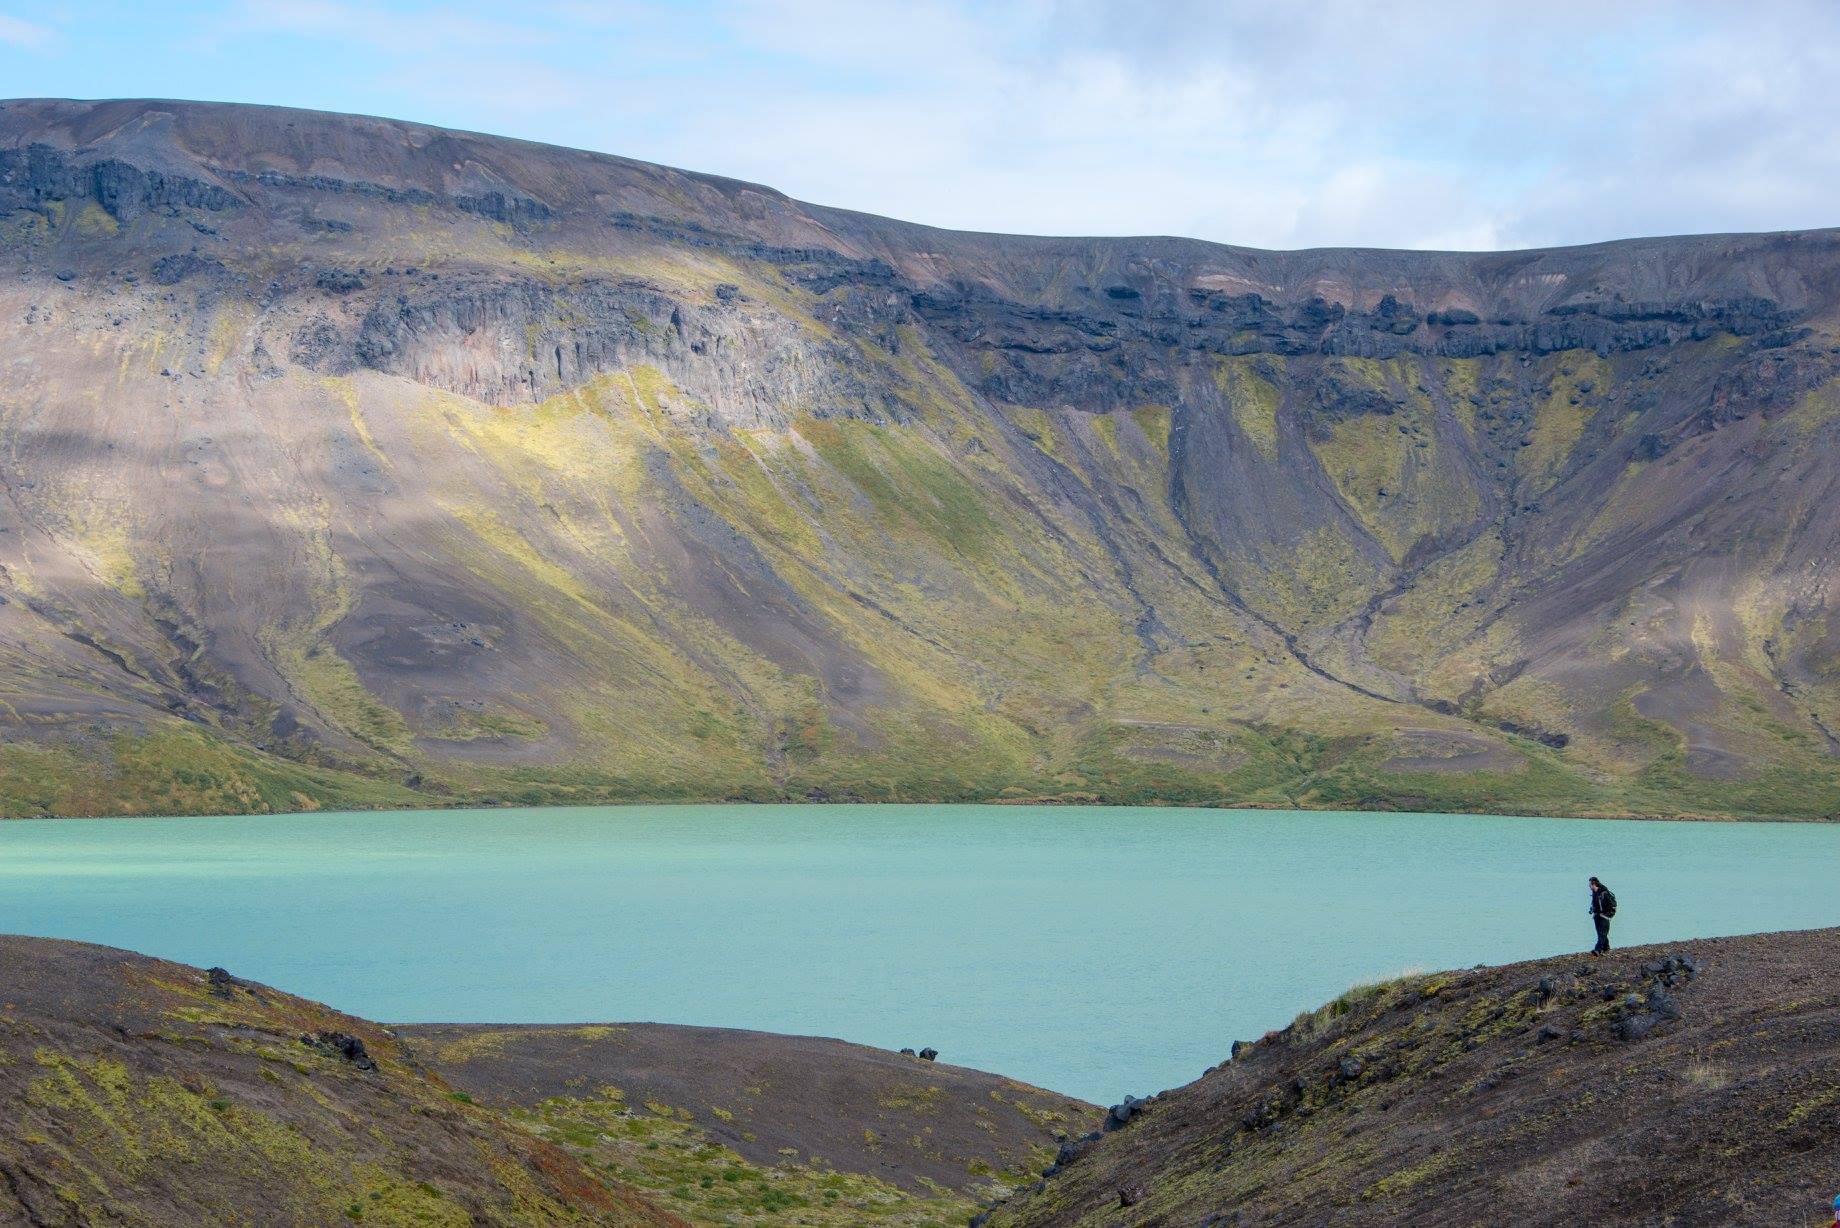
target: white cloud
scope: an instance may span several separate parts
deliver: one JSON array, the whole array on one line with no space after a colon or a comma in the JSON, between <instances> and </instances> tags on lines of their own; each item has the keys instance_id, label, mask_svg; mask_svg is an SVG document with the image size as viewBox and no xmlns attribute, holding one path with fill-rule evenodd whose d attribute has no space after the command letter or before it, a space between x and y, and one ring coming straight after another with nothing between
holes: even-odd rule
<instances>
[{"instance_id":1,"label":"white cloud","mask_svg":"<svg viewBox=\"0 0 1840 1228\"><path fill-rule=\"evenodd\" d=\"M34 52L50 51L57 41L57 33L50 28L0 13L0 45L7 45Z\"/></svg>"},{"instance_id":2,"label":"white cloud","mask_svg":"<svg viewBox=\"0 0 1840 1228\"><path fill-rule=\"evenodd\" d=\"M351 109L391 109L405 117L575 144L763 182L810 200L946 226L1055 233L1177 233L1257 246L1375 245L1481 247L1578 242L1643 233L1812 226L1839 221L1840 4L1795 0L1741 9L1704 0L1551 0L1538 8L1440 0L1395 7L1340 0L1305 7L1221 0L1022 0L997 6L976 0L711 0L693 7L662 0L535 0L515 13L481 2L362 5L344 0L242 2L216 34L234 54L288 56L290 98L338 91L310 77L336 59ZM299 54L302 37L337 48L327 56Z\"/></svg>"},{"instance_id":3,"label":"white cloud","mask_svg":"<svg viewBox=\"0 0 1840 1228\"><path fill-rule=\"evenodd\" d=\"M892 10L820 0L741 0L729 8L726 29L762 53L790 60L795 70L691 98L668 126L666 160L762 180L810 199L952 226L1049 232L1176 232L1263 246L1370 244L1465 247L1576 242L1660 230L1805 226L1834 221L1840 178L1830 134L1840 120L1838 7L1792 2L1764 13L1639 1L1615 7L1564 0L1530 14L1493 5L1421 4L1402 11L1346 0L1305 10L1236 4L1046 0L1005 8L936 0Z\"/></svg>"}]
</instances>

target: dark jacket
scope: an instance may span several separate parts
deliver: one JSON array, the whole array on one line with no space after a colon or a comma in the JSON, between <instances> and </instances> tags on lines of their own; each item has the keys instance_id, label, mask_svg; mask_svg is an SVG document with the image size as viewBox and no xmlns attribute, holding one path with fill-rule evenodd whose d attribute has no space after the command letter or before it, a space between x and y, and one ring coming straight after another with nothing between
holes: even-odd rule
<instances>
[{"instance_id":1,"label":"dark jacket","mask_svg":"<svg viewBox=\"0 0 1840 1228\"><path fill-rule=\"evenodd\" d=\"M1591 890L1590 905L1590 915L1594 917L1605 916L1604 907L1604 897L1609 894L1608 889L1601 884Z\"/></svg>"}]
</instances>

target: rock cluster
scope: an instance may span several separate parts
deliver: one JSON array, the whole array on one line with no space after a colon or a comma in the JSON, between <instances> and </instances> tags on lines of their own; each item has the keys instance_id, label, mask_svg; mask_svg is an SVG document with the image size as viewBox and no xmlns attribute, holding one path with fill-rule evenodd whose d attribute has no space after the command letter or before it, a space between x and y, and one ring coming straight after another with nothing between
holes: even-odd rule
<instances>
[{"instance_id":1,"label":"rock cluster","mask_svg":"<svg viewBox=\"0 0 1840 1228\"><path fill-rule=\"evenodd\" d=\"M1640 1040L1661 1024L1678 1020L1683 1016L1678 1001L1667 991L1677 985L1697 979L1701 968L1691 956L1670 956L1664 959L1645 962L1639 969L1639 985L1647 985L1646 993L1632 992L1623 997L1623 1011L1613 1027L1617 1038L1624 1041Z\"/></svg>"},{"instance_id":2,"label":"rock cluster","mask_svg":"<svg viewBox=\"0 0 1840 1228\"><path fill-rule=\"evenodd\" d=\"M1121 1102L1110 1107L1102 1127L1107 1131L1118 1129L1128 1124L1145 1110L1149 1100L1131 1095L1126 1095Z\"/></svg>"},{"instance_id":3,"label":"rock cluster","mask_svg":"<svg viewBox=\"0 0 1840 1228\"><path fill-rule=\"evenodd\" d=\"M344 1031L320 1031L310 1034L303 1034L299 1039L302 1045L327 1055L345 1060L360 1070L371 1071L377 1068L362 1040Z\"/></svg>"}]
</instances>

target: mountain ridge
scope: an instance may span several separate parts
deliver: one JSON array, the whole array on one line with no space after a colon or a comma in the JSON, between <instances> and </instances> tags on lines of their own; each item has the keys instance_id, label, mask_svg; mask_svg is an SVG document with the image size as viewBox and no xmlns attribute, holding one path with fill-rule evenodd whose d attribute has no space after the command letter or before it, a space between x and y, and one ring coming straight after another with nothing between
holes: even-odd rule
<instances>
[{"instance_id":1,"label":"mountain ridge","mask_svg":"<svg viewBox=\"0 0 1840 1228\"><path fill-rule=\"evenodd\" d=\"M47 96L0 99L0 106L26 111L53 109L88 113L124 111L141 114L175 108L199 111L217 110L294 117L321 122L356 122L412 133L457 137L485 143L534 149L576 158L600 160L627 168L681 176L721 186L766 194L791 204L840 217L861 219L869 223L938 234L1050 244L1061 240L1132 243L1170 242L1251 254L1279 256L1374 254L1419 255L1430 257L1509 257L1542 253L1560 253L1639 244L1671 244L1683 241L1725 241L1773 236L1816 236L1834 233L1839 227L1818 227L1773 231L1683 232L1677 234L1626 236L1541 247L1489 249L1398 248L1334 245L1293 248L1264 248L1168 233L1050 235L944 227L876 214L869 211L808 201L755 181L612 153L469 129L458 129L367 113L343 112L265 104L228 103L174 98L91 99Z\"/></svg>"},{"instance_id":2,"label":"mountain ridge","mask_svg":"<svg viewBox=\"0 0 1840 1228\"><path fill-rule=\"evenodd\" d=\"M1829 570L1840 231L1647 239L1503 254L1251 249L1173 238L1040 238L945 231L797 202L771 189L625 159L376 119L223 104L0 102L0 255L14 271L0 306L16 322L11 394L0 400L0 660L16 696L2 713L0 813L59 813L661 798L1051 799L1649 814L1826 816L1840 809Z\"/></svg>"}]
</instances>

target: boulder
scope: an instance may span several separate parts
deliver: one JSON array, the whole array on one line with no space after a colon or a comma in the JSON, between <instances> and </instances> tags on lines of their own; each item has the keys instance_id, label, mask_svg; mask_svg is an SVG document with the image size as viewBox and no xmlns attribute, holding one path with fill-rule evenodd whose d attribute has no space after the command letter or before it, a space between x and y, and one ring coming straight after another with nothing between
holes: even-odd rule
<instances>
[{"instance_id":1,"label":"boulder","mask_svg":"<svg viewBox=\"0 0 1840 1228\"><path fill-rule=\"evenodd\" d=\"M337 294L344 294L364 288L366 281L362 271L337 268L325 268L318 271L315 280L316 288Z\"/></svg>"},{"instance_id":2,"label":"boulder","mask_svg":"<svg viewBox=\"0 0 1840 1228\"><path fill-rule=\"evenodd\" d=\"M300 1043L330 1056L338 1057L351 1063L360 1070L375 1070L376 1066L361 1039L341 1031L322 1031L300 1037Z\"/></svg>"},{"instance_id":3,"label":"boulder","mask_svg":"<svg viewBox=\"0 0 1840 1228\"><path fill-rule=\"evenodd\" d=\"M169 254L155 261L152 267L152 277L157 284L165 286L175 285L194 274L209 269L222 269L221 265L188 252Z\"/></svg>"},{"instance_id":4,"label":"boulder","mask_svg":"<svg viewBox=\"0 0 1840 1228\"><path fill-rule=\"evenodd\" d=\"M1127 1124L1142 1112L1148 1101L1128 1094L1121 1102L1110 1107L1103 1124L1103 1129L1109 1131L1117 1129Z\"/></svg>"},{"instance_id":5,"label":"boulder","mask_svg":"<svg viewBox=\"0 0 1840 1228\"><path fill-rule=\"evenodd\" d=\"M1634 1041L1645 1037L1661 1020L1661 1016L1650 1013L1629 1015L1621 1020L1616 1025L1615 1033L1619 1040Z\"/></svg>"},{"instance_id":6,"label":"boulder","mask_svg":"<svg viewBox=\"0 0 1840 1228\"><path fill-rule=\"evenodd\" d=\"M1639 437L1631 450L1631 459L1638 462L1657 460L1669 450L1670 443L1664 436L1654 433L1645 433Z\"/></svg>"}]
</instances>

